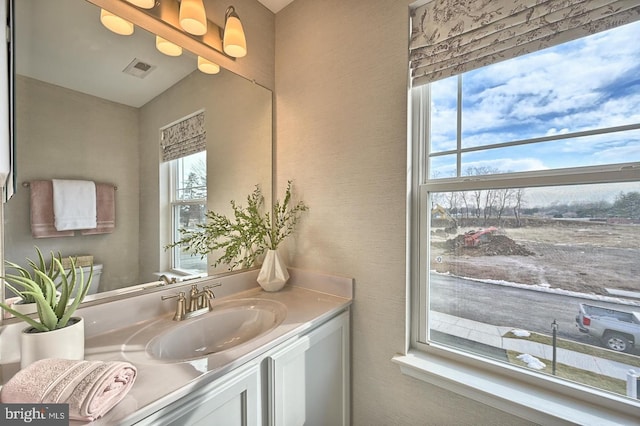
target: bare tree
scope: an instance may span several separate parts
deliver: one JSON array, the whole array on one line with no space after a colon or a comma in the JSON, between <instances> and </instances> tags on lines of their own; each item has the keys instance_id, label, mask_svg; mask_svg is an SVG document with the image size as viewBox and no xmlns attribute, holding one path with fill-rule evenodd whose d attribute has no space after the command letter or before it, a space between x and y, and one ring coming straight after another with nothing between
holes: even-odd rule
<instances>
[{"instance_id":1,"label":"bare tree","mask_svg":"<svg viewBox=\"0 0 640 426\"><path fill-rule=\"evenodd\" d=\"M483 226L487 226L488 220L492 215L496 201L496 190L484 190L484 198L483 221Z\"/></svg>"},{"instance_id":2,"label":"bare tree","mask_svg":"<svg viewBox=\"0 0 640 426\"><path fill-rule=\"evenodd\" d=\"M518 188L514 190L513 200L514 200L513 210L515 219L515 227L522 227L521 218L521 209L525 203L524 198L525 192L524 188Z\"/></svg>"},{"instance_id":3,"label":"bare tree","mask_svg":"<svg viewBox=\"0 0 640 426\"><path fill-rule=\"evenodd\" d=\"M515 190L511 188L500 189L496 190L496 211L498 222L501 223L502 217L507 207L511 200L514 195Z\"/></svg>"}]
</instances>

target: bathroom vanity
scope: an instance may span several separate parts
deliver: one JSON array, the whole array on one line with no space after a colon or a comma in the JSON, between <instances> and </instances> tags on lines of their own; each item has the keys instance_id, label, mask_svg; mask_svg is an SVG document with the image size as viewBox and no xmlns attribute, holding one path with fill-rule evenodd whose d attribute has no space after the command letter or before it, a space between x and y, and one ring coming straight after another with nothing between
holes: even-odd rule
<instances>
[{"instance_id":1,"label":"bathroom vanity","mask_svg":"<svg viewBox=\"0 0 640 426\"><path fill-rule=\"evenodd\" d=\"M197 286L222 284L215 288L216 297L211 311L195 318L173 321L176 299L160 299L189 289L192 284L178 285L80 309L78 313L86 320L85 360L121 360L130 362L138 368L136 382L124 399L95 424L185 425L238 424L254 425L307 424L349 425L349 321L353 280L290 269L291 279L282 291L272 293L264 292L256 283L257 269L221 278L199 280ZM4 345L25 326L18 323L5 325L2 336L2 376L5 381L18 369L19 359ZM200 339L213 339L221 350L206 349L207 354L197 357ZM262 320L273 325L245 334L243 330Z\"/></svg>"}]
</instances>

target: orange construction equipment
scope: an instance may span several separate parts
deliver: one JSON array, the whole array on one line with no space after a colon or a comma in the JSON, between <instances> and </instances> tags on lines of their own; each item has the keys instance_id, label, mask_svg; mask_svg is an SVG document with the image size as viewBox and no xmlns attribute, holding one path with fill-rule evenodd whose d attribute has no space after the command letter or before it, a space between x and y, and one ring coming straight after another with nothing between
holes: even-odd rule
<instances>
[{"instance_id":1,"label":"orange construction equipment","mask_svg":"<svg viewBox=\"0 0 640 426\"><path fill-rule=\"evenodd\" d=\"M490 228L483 229L476 231L470 231L464 234L464 247L476 247L487 240L488 236L499 229L495 227L488 227Z\"/></svg>"}]
</instances>

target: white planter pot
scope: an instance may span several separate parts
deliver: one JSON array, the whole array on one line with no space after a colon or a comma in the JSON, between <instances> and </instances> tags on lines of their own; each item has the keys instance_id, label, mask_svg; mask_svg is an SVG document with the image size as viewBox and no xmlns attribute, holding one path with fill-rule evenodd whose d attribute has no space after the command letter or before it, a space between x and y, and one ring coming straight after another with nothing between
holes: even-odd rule
<instances>
[{"instance_id":1,"label":"white planter pot","mask_svg":"<svg viewBox=\"0 0 640 426\"><path fill-rule=\"evenodd\" d=\"M48 358L57 358L75 360L84 360L84 344L85 340L84 331L84 322L82 318L73 316L66 327L46 332L28 332L34 330L31 326L23 330L21 334L21 368L24 368L30 364L38 360Z\"/></svg>"},{"instance_id":2,"label":"white planter pot","mask_svg":"<svg viewBox=\"0 0 640 426\"><path fill-rule=\"evenodd\" d=\"M8 298L4 301L13 309L21 313L26 314L31 314L37 312L37 303L20 303L24 300L19 297L15 297L11 298ZM14 316L7 311L3 311L5 320Z\"/></svg>"},{"instance_id":3,"label":"white planter pot","mask_svg":"<svg viewBox=\"0 0 640 426\"><path fill-rule=\"evenodd\" d=\"M265 291L271 292L278 291L283 288L289 278L289 274L287 270L286 266L277 251L273 250L268 250L257 279L258 282Z\"/></svg>"}]
</instances>

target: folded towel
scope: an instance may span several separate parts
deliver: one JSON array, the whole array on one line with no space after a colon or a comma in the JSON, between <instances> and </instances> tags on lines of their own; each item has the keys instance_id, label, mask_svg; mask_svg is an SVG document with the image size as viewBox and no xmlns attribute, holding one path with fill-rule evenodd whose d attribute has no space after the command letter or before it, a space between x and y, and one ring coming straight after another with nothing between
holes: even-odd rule
<instances>
[{"instance_id":1,"label":"folded towel","mask_svg":"<svg viewBox=\"0 0 640 426\"><path fill-rule=\"evenodd\" d=\"M53 186L51 180L35 180L30 182L30 216L32 237L37 238L66 237L75 235L73 231L57 231L54 225L53 194Z\"/></svg>"},{"instance_id":2,"label":"folded towel","mask_svg":"<svg viewBox=\"0 0 640 426\"><path fill-rule=\"evenodd\" d=\"M96 192L95 183L91 181L53 179L53 199L55 226L58 231L82 229L92 229L97 227L96 210Z\"/></svg>"},{"instance_id":3,"label":"folded towel","mask_svg":"<svg viewBox=\"0 0 640 426\"><path fill-rule=\"evenodd\" d=\"M134 383L137 371L134 365L127 362L112 361L108 362L96 361L77 361L62 359L44 359L33 363L17 373L3 386L0 395L1 403L69 403L69 416L71 420L92 421L104 415L123 399L129 391Z\"/></svg>"},{"instance_id":4,"label":"folded towel","mask_svg":"<svg viewBox=\"0 0 640 426\"><path fill-rule=\"evenodd\" d=\"M88 229L81 231L81 235L89 235L111 233L115 230L115 186L111 184L100 183L96 183L97 219L97 227L94 229Z\"/></svg>"}]
</instances>

